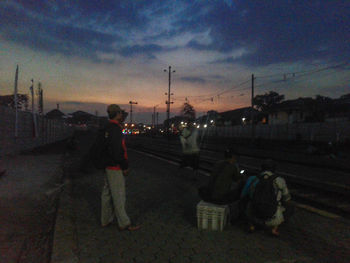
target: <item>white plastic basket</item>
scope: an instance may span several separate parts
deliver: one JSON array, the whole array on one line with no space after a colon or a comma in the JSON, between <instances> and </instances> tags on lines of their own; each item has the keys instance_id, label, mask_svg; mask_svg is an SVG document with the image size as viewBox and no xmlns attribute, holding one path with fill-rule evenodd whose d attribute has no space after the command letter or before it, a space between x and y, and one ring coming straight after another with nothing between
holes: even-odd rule
<instances>
[{"instance_id":1,"label":"white plastic basket","mask_svg":"<svg viewBox=\"0 0 350 263\"><path fill-rule=\"evenodd\" d=\"M197 225L199 230L213 230L217 231L218 230L222 231L226 225L227 219L229 215L229 209L228 205L218 205L202 201L200 201L197 205Z\"/></svg>"}]
</instances>

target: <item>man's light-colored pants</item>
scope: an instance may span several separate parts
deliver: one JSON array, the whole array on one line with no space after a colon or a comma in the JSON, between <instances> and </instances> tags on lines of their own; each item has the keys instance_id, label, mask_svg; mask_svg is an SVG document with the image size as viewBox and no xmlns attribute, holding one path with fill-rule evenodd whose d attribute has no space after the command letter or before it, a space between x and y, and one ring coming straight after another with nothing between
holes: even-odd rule
<instances>
[{"instance_id":1,"label":"man's light-colored pants","mask_svg":"<svg viewBox=\"0 0 350 263\"><path fill-rule=\"evenodd\" d=\"M125 210L125 204L126 200L125 191L125 183L124 176L121 170L112 170L106 169L106 173L105 184L102 191L101 200L101 224L106 225L114 220L114 216L116 217L120 228L126 227L130 224L130 220Z\"/></svg>"}]
</instances>

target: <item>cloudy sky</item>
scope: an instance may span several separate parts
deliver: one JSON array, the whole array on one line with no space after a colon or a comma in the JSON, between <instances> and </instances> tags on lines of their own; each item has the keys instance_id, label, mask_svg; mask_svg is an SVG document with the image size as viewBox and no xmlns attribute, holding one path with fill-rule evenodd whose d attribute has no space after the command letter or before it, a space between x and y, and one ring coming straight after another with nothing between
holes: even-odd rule
<instances>
[{"instance_id":1,"label":"cloudy sky","mask_svg":"<svg viewBox=\"0 0 350 263\"><path fill-rule=\"evenodd\" d=\"M211 110L223 111L250 105L251 75L255 76L255 94L261 94L273 90L285 95L287 99L310 96L319 94L335 98L350 92L350 18L350 1L324 0L315 1L271 0L266 1L234 0L191 1L185 0L140 0L128 1L106 0L60 0L1 0L0 5L0 95L12 93L16 64L20 67L19 82L19 93L29 93L30 79L34 79L35 87L40 80L44 91L45 112L55 107L56 103L60 103L60 109L66 113L79 110L105 115L106 104L117 103L129 111L129 100L139 102L134 107L134 117L137 121L149 122L155 105L162 121L165 117L165 104L168 85L168 73L163 71L170 66L177 72L172 74L172 114L178 114L181 106L187 98L199 114Z\"/></svg>"}]
</instances>

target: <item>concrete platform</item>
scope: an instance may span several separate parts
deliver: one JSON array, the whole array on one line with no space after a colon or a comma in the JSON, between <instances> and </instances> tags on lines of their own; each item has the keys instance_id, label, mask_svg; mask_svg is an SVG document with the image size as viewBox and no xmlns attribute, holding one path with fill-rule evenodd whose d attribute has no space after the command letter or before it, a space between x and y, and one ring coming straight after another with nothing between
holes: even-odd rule
<instances>
[{"instance_id":1,"label":"concrete platform","mask_svg":"<svg viewBox=\"0 0 350 263\"><path fill-rule=\"evenodd\" d=\"M142 224L142 228L135 232L120 232L116 223L103 229L100 225L100 196L104 178L102 172L83 173L75 172L72 176L72 180L67 181L65 192L61 197L60 207L56 223L52 262L90 262L123 263L136 262L218 262L308 262L350 262L350 226L349 221L342 219L332 219L300 209L296 209L296 214L289 223L281 227L281 237L275 238L263 232L257 232L253 234L247 234L241 224L227 226L223 232L216 232L198 231L196 225L196 204L200 201L197 195L197 187L207 179L204 175L198 177L198 182L192 182L193 172L187 169L180 169L174 164L129 150L131 173L126 179L127 203L127 212L132 220Z\"/></svg>"},{"instance_id":2,"label":"concrete platform","mask_svg":"<svg viewBox=\"0 0 350 263\"><path fill-rule=\"evenodd\" d=\"M0 262L6 263L19 262L23 263L30 262L49 262L51 254L53 235L53 229L56 216L57 201L60 190L60 181L62 174L61 163L62 154L56 153L52 154L34 154L11 156L7 156L1 161L8 173L0 178Z\"/></svg>"}]
</instances>

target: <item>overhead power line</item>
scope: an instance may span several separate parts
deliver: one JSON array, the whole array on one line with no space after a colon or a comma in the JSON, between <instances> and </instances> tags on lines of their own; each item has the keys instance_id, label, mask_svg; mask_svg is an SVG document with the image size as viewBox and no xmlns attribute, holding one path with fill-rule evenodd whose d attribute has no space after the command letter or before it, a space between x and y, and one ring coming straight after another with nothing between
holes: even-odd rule
<instances>
[{"instance_id":1,"label":"overhead power line","mask_svg":"<svg viewBox=\"0 0 350 263\"><path fill-rule=\"evenodd\" d=\"M350 63L348 62L343 62L335 65L323 67L324 68L313 69L300 71L290 72L278 73L270 75L259 76L255 77L256 79L271 78L271 77L284 76L292 75L294 77L298 77L303 76L298 74L303 74L303 75L307 74L311 74L319 72L326 70L333 69L348 65Z\"/></svg>"}]
</instances>

